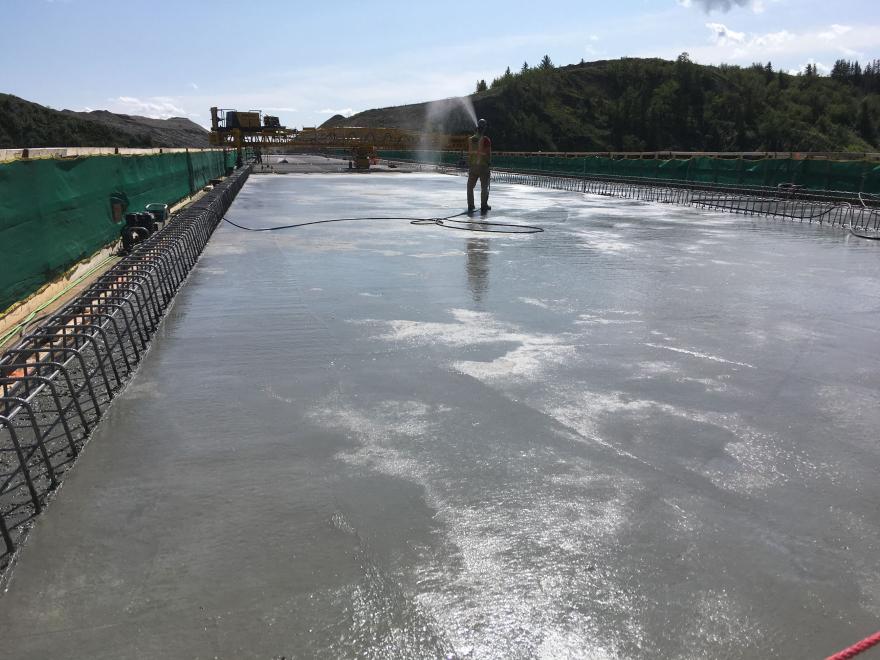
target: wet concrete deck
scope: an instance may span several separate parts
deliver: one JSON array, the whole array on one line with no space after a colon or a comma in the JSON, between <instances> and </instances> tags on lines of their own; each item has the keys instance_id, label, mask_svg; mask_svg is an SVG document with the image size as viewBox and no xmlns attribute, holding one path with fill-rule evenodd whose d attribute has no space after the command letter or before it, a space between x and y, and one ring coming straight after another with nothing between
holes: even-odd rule
<instances>
[{"instance_id":1,"label":"wet concrete deck","mask_svg":"<svg viewBox=\"0 0 880 660\"><path fill-rule=\"evenodd\" d=\"M879 247L836 230L497 184L491 219L542 224L548 233L526 236L486 236L390 221L322 225L288 232L246 233L224 224L215 234L134 380L114 405L28 541L0 603L3 658L521 657L680 658L821 657L875 630L880 616L880 487L878 322L880 271ZM463 178L416 174L399 176L295 175L251 178L228 217L255 227L352 215L436 215L457 211L464 198Z\"/></svg>"}]
</instances>

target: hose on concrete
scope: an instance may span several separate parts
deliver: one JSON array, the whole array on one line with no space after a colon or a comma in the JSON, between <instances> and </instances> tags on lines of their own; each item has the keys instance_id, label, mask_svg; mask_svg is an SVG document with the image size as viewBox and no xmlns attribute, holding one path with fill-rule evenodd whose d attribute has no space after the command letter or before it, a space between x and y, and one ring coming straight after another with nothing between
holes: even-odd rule
<instances>
[{"instance_id":1,"label":"hose on concrete","mask_svg":"<svg viewBox=\"0 0 880 660\"><path fill-rule=\"evenodd\" d=\"M464 211L450 216L429 218L417 218L409 216L377 216L337 218L258 228L248 227L237 223L224 217L223 220L231 225L243 230L256 232L275 231L329 223L357 221L394 220L406 220L412 225L432 225L444 228L487 233L510 234L531 234L544 232L543 228L526 224L504 223L469 219L456 219L470 214Z\"/></svg>"},{"instance_id":2,"label":"hose on concrete","mask_svg":"<svg viewBox=\"0 0 880 660\"><path fill-rule=\"evenodd\" d=\"M850 222L848 226L850 233L857 237L869 240L880 240L880 234L871 235L860 233L854 230L852 223L852 216L850 216ZM858 198L863 208L868 209L872 215L877 214L876 210L869 207L868 206L863 198L863 193L859 193Z\"/></svg>"},{"instance_id":3,"label":"hose on concrete","mask_svg":"<svg viewBox=\"0 0 880 660\"><path fill-rule=\"evenodd\" d=\"M880 630L873 634L845 649L828 657L826 660L849 660L877 645L880 644Z\"/></svg>"}]
</instances>

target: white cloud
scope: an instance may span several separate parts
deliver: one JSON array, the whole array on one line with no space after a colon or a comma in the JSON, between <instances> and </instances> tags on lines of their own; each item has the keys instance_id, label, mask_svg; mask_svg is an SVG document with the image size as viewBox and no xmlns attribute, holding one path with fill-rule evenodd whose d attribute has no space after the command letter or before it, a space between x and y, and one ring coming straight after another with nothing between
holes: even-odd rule
<instances>
[{"instance_id":1,"label":"white cloud","mask_svg":"<svg viewBox=\"0 0 880 660\"><path fill-rule=\"evenodd\" d=\"M721 45L726 45L732 43L742 43L745 39L745 33L732 31L724 25L720 23L706 23L706 27L710 29L713 34L712 39L714 43Z\"/></svg>"},{"instance_id":2,"label":"white cloud","mask_svg":"<svg viewBox=\"0 0 880 660\"><path fill-rule=\"evenodd\" d=\"M588 38L589 42L584 45L584 52L590 57L600 57L604 52L603 48L598 47L598 43L600 40L599 36L595 34L591 34Z\"/></svg>"},{"instance_id":3,"label":"white cloud","mask_svg":"<svg viewBox=\"0 0 880 660\"><path fill-rule=\"evenodd\" d=\"M772 61L775 69L790 69L812 57L825 64L843 56L841 47L870 53L880 51L880 26L834 18L853 27L845 33L826 22L795 18L772 10L782 7L773 0L762 0L768 11L757 18L751 13L755 0L743 0L742 8L733 3L729 14L717 15L722 5L712 4L715 15L703 15L704 3L693 0L688 11L667 0L665 10L641 22L618 20L573 26L566 33L511 35L483 40L465 40L445 47L428 45L411 51L378 52L368 61L358 61L282 64L226 85L221 99L207 90L191 90L183 83L184 93L171 97L148 96L150 89L129 88L135 96L114 99L116 111L155 116L184 116L196 112L201 124L209 123L208 108L213 105L243 109L256 108L281 117L281 123L289 126L314 125L335 114L349 116L358 110L458 96L472 92L475 80L500 74L509 63L515 71L524 58L533 65L551 42L563 52L559 64L568 59L629 56L657 56L673 59L684 50L697 62L743 64ZM102 108L100 99L84 98L80 102ZM832 39L822 38L824 34L837 35ZM673 40L663 35L677 35Z\"/></svg>"},{"instance_id":4,"label":"white cloud","mask_svg":"<svg viewBox=\"0 0 880 660\"><path fill-rule=\"evenodd\" d=\"M190 87L194 90L198 90L199 88L199 87L195 82L191 82L190 84L189 82Z\"/></svg>"},{"instance_id":5,"label":"white cloud","mask_svg":"<svg viewBox=\"0 0 880 660\"><path fill-rule=\"evenodd\" d=\"M822 32L818 35L822 40L832 41L854 29L850 26L836 24L832 24L827 31Z\"/></svg>"},{"instance_id":6,"label":"white cloud","mask_svg":"<svg viewBox=\"0 0 880 660\"><path fill-rule=\"evenodd\" d=\"M839 52L845 56L860 60L863 59L867 59L865 52L858 51L848 48L844 46L838 46Z\"/></svg>"},{"instance_id":7,"label":"white cloud","mask_svg":"<svg viewBox=\"0 0 880 660\"><path fill-rule=\"evenodd\" d=\"M762 35L757 35L752 38L749 45L761 49L778 49L783 47L787 43L796 40L797 36L786 30Z\"/></svg>"},{"instance_id":8,"label":"white cloud","mask_svg":"<svg viewBox=\"0 0 880 660\"><path fill-rule=\"evenodd\" d=\"M686 49L695 61L706 63L750 63L756 61L781 60L789 66L801 61L806 66L806 58L818 58L822 60L833 60L841 54L852 56L876 50L880 45L880 26L864 25L856 27L833 25L826 29L817 29L800 32L785 30L763 33L738 32L721 23L711 22L704 24L711 33L709 38L710 46L693 46ZM822 71L821 62L816 62Z\"/></svg>"},{"instance_id":9,"label":"white cloud","mask_svg":"<svg viewBox=\"0 0 880 660\"><path fill-rule=\"evenodd\" d=\"M354 114L354 110L352 108L336 109L332 109L326 108L319 111L318 110L319 114L341 115L345 117L349 117Z\"/></svg>"},{"instance_id":10,"label":"white cloud","mask_svg":"<svg viewBox=\"0 0 880 660\"><path fill-rule=\"evenodd\" d=\"M787 24L770 24L775 29L763 31L759 27L769 23L762 17L756 20L751 15L734 19L696 22L705 30L702 39L699 32L692 33L690 38L670 43L644 46L630 50L624 54L634 57L657 57L672 59L685 50L693 61L704 64L726 64L747 66L755 62L772 62L775 70L801 72L808 62L817 64L818 70L824 72L828 64L840 58L851 59L855 57L842 49L858 53L857 59L863 62L880 50L880 22L854 24L843 34L840 27L834 28L828 23L814 23L795 28ZM616 45L617 41L612 33L603 31L603 43L616 44L610 49L609 56L613 57L621 54ZM682 21L680 16L671 20L665 30L672 30L676 21ZM820 35L836 31L839 35L830 40ZM746 28L754 25L758 26L758 30ZM769 12L771 3L765 0Z\"/></svg>"},{"instance_id":11,"label":"white cloud","mask_svg":"<svg viewBox=\"0 0 880 660\"><path fill-rule=\"evenodd\" d=\"M831 67L810 57L809 59L805 61L796 69L789 70L788 73L792 74L803 73L809 63L815 67L819 74L826 75L830 73Z\"/></svg>"},{"instance_id":12,"label":"white cloud","mask_svg":"<svg viewBox=\"0 0 880 660\"><path fill-rule=\"evenodd\" d=\"M220 98L201 89L168 98L174 107L197 113L201 124L209 125L208 107L217 105L225 108L258 109L280 116L282 124L289 126L312 126L334 114L349 116L362 109L401 105L458 96L472 92L476 80L491 77L492 73L485 62L500 50L516 52L509 62L514 70L522 52L529 52L529 60L536 60L549 43L568 43L573 50L582 48L592 32L604 38L598 43L605 43L604 33L596 27L587 31L577 28L563 34L557 32L508 36L475 40L465 40L460 43L420 47L412 51L379 53L367 60L291 65L265 68L241 81L226 86L227 90ZM175 114L186 116L184 112L152 110L131 104L118 103L115 111L157 116ZM142 102L154 102L157 98L141 96L136 99ZM498 75L504 70L505 61L497 70Z\"/></svg>"},{"instance_id":13,"label":"white cloud","mask_svg":"<svg viewBox=\"0 0 880 660\"><path fill-rule=\"evenodd\" d=\"M108 110L118 113L146 116L152 118L165 119L177 116L185 116L189 113L177 104L174 98L161 96L149 97L144 99L128 96L121 96L108 99L109 103Z\"/></svg>"}]
</instances>

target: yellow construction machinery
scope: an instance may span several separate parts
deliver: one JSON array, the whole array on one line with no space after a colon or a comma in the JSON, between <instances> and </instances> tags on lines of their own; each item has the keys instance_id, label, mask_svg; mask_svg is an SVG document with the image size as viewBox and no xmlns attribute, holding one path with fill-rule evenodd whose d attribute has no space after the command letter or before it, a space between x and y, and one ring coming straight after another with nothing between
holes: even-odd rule
<instances>
[{"instance_id":1,"label":"yellow construction machinery","mask_svg":"<svg viewBox=\"0 0 880 660\"><path fill-rule=\"evenodd\" d=\"M467 150L467 136L414 131L390 128L343 127L323 128L319 127L287 128L281 125L278 117L263 114L259 110L241 111L211 107L211 122L210 143L215 146L234 148L240 152L246 148L263 150L274 149L296 151L316 151L334 149L343 149L350 153L357 169L368 169L371 159L375 158L379 150Z\"/></svg>"}]
</instances>

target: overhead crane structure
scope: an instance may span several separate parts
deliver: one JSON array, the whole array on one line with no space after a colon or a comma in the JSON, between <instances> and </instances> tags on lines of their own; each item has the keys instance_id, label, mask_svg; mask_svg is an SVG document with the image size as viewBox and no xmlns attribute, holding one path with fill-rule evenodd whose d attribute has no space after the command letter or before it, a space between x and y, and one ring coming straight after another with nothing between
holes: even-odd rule
<instances>
[{"instance_id":1,"label":"overhead crane structure","mask_svg":"<svg viewBox=\"0 0 880 660\"><path fill-rule=\"evenodd\" d=\"M467 151L467 136L389 128L351 127L305 127L301 129L289 128L281 125L277 116L265 115L259 110L241 111L212 107L210 141L211 145L236 149L239 153L246 148L263 150L274 149L296 151L315 151L329 149L343 149L350 152L358 169L369 169L370 159L376 156L378 150L444 150Z\"/></svg>"}]
</instances>

